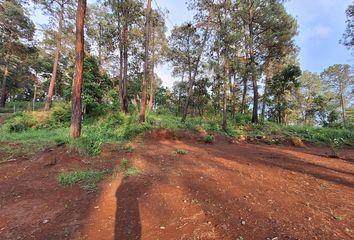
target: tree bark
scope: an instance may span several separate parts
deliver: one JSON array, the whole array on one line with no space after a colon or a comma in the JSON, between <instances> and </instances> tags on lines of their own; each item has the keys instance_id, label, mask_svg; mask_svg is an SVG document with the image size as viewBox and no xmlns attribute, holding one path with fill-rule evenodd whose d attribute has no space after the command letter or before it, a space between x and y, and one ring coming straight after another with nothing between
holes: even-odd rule
<instances>
[{"instance_id":1,"label":"tree bark","mask_svg":"<svg viewBox=\"0 0 354 240\"><path fill-rule=\"evenodd\" d=\"M54 92L55 84L57 77L58 68L60 57L61 46L62 32L64 17L64 4L62 1L60 5L59 21L59 25L56 42L55 58L54 58L52 75L48 91L47 98L47 99L44 110L47 111L51 110Z\"/></svg>"},{"instance_id":2,"label":"tree bark","mask_svg":"<svg viewBox=\"0 0 354 240\"><path fill-rule=\"evenodd\" d=\"M2 86L1 96L0 101L0 105L1 107L5 107L5 105L7 97L7 87L6 89L8 74L9 76L9 68L10 54L6 54L5 59L5 65L3 77Z\"/></svg>"},{"instance_id":3,"label":"tree bark","mask_svg":"<svg viewBox=\"0 0 354 240\"><path fill-rule=\"evenodd\" d=\"M34 81L34 89L32 103L32 111L35 111L35 106L37 94L37 89L38 79L37 81L38 77L38 75L36 72L36 79Z\"/></svg>"},{"instance_id":4,"label":"tree bark","mask_svg":"<svg viewBox=\"0 0 354 240\"><path fill-rule=\"evenodd\" d=\"M268 76L266 76L265 81L264 91L262 103L262 107L261 118L263 122L265 119L265 114L266 102L268 95L268 85L270 80Z\"/></svg>"},{"instance_id":5,"label":"tree bark","mask_svg":"<svg viewBox=\"0 0 354 240\"><path fill-rule=\"evenodd\" d=\"M152 27L152 60L150 64L151 69L150 70L150 90L149 107L149 111L152 111L153 107L154 96L155 88L155 76L154 72L155 62L155 29L156 28Z\"/></svg>"},{"instance_id":6,"label":"tree bark","mask_svg":"<svg viewBox=\"0 0 354 240\"><path fill-rule=\"evenodd\" d=\"M224 59L224 71L223 88L223 120L222 127L225 132L227 129L227 93L228 87L227 89L229 78L229 64L228 57L226 52L225 50Z\"/></svg>"},{"instance_id":7,"label":"tree bark","mask_svg":"<svg viewBox=\"0 0 354 240\"><path fill-rule=\"evenodd\" d=\"M70 134L72 138L76 138L80 137L81 133L82 110L81 95L82 91L83 75L84 53L84 27L86 11L86 0L78 0L78 4L76 20L76 42L75 46L76 52L75 77L73 82L72 99L72 110L71 121Z\"/></svg>"},{"instance_id":8,"label":"tree bark","mask_svg":"<svg viewBox=\"0 0 354 240\"><path fill-rule=\"evenodd\" d=\"M343 125L345 128L346 124L346 119L345 102L344 93L343 84L344 83L340 82L340 99L342 111L342 117Z\"/></svg>"},{"instance_id":9,"label":"tree bark","mask_svg":"<svg viewBox=\"0 0 354 240\"><path fill-rule=\"evenodd\" d=\"M122 109L121 109L124 113L128 113L128 105L127 92L128 72L128 25L125 23L123 30L123 40L122 38L123 44L123 68L122 87L121 94L122 104L121 102Z\"/></svg>"},{"instance_id":10,"label":"tree bark","mask_svg":"<svg viewBox=\"0 0 354 240\"><path fill-rule=\"evenodd\" d=\"M151 6L152 0L148 0L147 3L146 15L145 32L145 44L144 65L144 76L142 84L142 96L140 110L139 118L139 122L141 123L145 122L145 117L147 98L147 85L148 79L150 75L150 67L149 69L150 63L150 48L151 28L150 26L151 22L150 20L151 16Z\"/></svg>"}]
</instances>

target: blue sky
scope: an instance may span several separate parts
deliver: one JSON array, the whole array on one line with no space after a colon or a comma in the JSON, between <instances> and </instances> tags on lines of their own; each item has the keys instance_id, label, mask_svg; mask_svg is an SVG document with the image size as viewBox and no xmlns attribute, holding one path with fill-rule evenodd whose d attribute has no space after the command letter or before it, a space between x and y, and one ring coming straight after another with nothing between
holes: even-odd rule
<instances>
[{"instance_id":1,"label":"blue sky","mask_svg":"<svg viewBox=\"0 0 354 240\"><path fill-rule=\"evenodd\" d=\"M296 42L300 49L299 59L302 70L308 70L319 73L324 69L333 64L340 63L344 63L353 64L353 58L348 50L343 46L338 43L346 27L345 20L346 20L345 11L348 6L353 0L291 0L286 3L287 11L297 19L299 26L299 34L296 38ZM167 9L169 12L167 21L167 26L170 28L193 18L193 14L188 11L184 0L153 0L153 8ZM171 86L175 80L171 75L171 70L165 63L163 66L159 66L156 72L161 76L164 86ZM95 0L89 0L89 2L95 2Z\"/></svg>"}]
</instances>

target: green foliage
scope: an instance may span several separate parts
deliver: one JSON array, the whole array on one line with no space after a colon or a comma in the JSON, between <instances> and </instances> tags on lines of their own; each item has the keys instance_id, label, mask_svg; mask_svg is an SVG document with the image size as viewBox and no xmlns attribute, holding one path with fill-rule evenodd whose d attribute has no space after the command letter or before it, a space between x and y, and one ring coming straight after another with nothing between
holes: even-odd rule
<instances>
[{"instance_id":1,"label":"green foliage","mask_svg":"<svg viewBox=\"0 0 354 240\"><path fill-rule=\"evenodd\" d=\"M26 130L32 127L36 124L36 122L32 115L28 113L24 112L20 112L13 115L6 121L6 125L9 132L21 132Z\"/></svg>"},{"instance_id":2,"label":"green foliage","mask_svg":"<svg viewBox=\"0 0 354 240\"><path fill-rule=\"evenodd\" d=\"M120 168L122 172L123 171L125 176L134 176L139 175L142 171L142 170L136 167L132 166L131 165L130 161L127 159L123 159L120 164Z\"/></svg>"},{"instance_id":3,"label":"green foliage","mask_svg":"<svg viewBox=\"0 0 354 240\"><path fill-rule=\"evenodd\" d=\"M187 150L181 149L177 149L176 148L175 153L181 155L185 155L189 152Z\"/></svg>"},{"instance_id":4,"label":"green foliage","mask_svg":"<svg viewBox=\"0 0 354 240\"><path fill-rule=\"evenodd\" d=\"M98 134L88 134L90 135L85 135L73 141L72 145L76 148L81 155L97 156L98 155L101 153L101 147L103 143L103 141L102 136L101 136Z\"/></svg>"},{"instance_id":5,"label":"green foliage","mask_svg":"<svg viewBox=\"0 0 354 240\"><path fill-rule=\"evenodd\" d=\"M72 186L76 184L80 184L83 189L89 192L92 192L96 190L97 186L96 184L102 180L103 180L104 176L104 172L100 171L89 170L85 171L64 172L61 172L57 177L57 179L58 183L64 186Z\"/></svg>"},{"instance_id":6,"label":"green foliage","mask_svg":"<svg viewBox=\"0 0 354 240\"><path fill-rule=\"evenodd\" d=\"M216 138L212 135L209 135L205 136L203 140L204 140L205 143L210 144L214 143L215 139Z\"/></svg>"},{"instance_id":7,"label":"green foliage","mask_svg":"<svg viewBox=\"0 0 354 240\"><path fill-rule=\"evenodd\" d=\"M53 106L48 119L42 123L39 127L42 128L51 128L64 127L69 126L71 118L71 105L68 103L63 103L58 103Z\"/></svg>"}]
</instances>

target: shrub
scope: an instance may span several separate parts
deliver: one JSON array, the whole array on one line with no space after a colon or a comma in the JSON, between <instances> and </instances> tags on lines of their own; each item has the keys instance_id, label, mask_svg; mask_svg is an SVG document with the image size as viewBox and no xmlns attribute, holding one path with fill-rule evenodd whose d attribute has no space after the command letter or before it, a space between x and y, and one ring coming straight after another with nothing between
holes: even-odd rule
<instances>
[{"instance_id":1,"label":"shrub","mask_svg":"<svg viewBox=\"0 0 354 240\"><path fill-rule=\"evenodd\" d=\"M208 144L212 144L215 140L214 136L212 135L208 135L204 137L204 142Z\"/></svg>"},{"instance_id":2,"label":"shrub","mask_svg":"<svg viewBox=\"0 0 354 240\"><path fill-rule=\"evenodd\" d=\"M101 148L103 141L100 137L99 134L91 134L93 135L89 135L83 136L75 140L73 144L80 154L83 155L96 156L100 154L101 152Z\"/></svg>"},{"instance_id":3,"label":"shrub","mask_svg":"<svg viewBox=\"0 0 354 240\"><path fill-rule=\"evenodd\" d=\"M16 113L5 122L9 131L12 132L19 132L24 131L32 127L36 124L36 120L34 119L33 115L29 113L24 112L22 113Z\"/></svg>"},{"instance_id":4,"label":"shrub","mask_svg":"<svg viewBox=\"0 0 354 240\"><path fill-rule=\"evenodd\" d=\"M176 149L175 153L176 151L176 154L183 155L187 154L189 152L187 150L181 149Z\"/></svg>"}]
</instances>

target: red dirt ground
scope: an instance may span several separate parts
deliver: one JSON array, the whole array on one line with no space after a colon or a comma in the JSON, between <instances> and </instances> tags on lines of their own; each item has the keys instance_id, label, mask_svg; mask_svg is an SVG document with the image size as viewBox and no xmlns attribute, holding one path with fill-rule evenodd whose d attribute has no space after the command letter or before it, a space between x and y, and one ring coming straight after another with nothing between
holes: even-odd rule
<instances>
[{"instance_id":1,"label":"red dirt ground","mask_svg":"<svg viewBox=\"0 0 354 240\"><path fill-rule=\"evenodd\" d=\"M101 157L91 158L83 158L63 147L57 147L29 157L29 159L0 165L0 239L89 239L96 240L105 239L128 240L133 239L154 240L177 239L181 240L194 239L225 239L229 240L264 239L354 239L354 148L341 151L341 159L327 158L329 150L324 147L297 148L286 146L274 146L244 143L232 144L225 137L217 137L215 143L207 145L200 141L198 134L183 131L173 132L161 130L149 133L133 142L135 148L133 153L123 153L114 146L106 146ZM110 169L119 166L120 161L125 158L132 161L134 165L142 169L144 173L134 177L124 177L122 173L106 178L97 193L87 193L78 186L62 188L55 180L58 172L79 169ZM189 152L183 156L175 153L175 149L184 149ZM52 165L54 158L56 163Z\"/></svg>"}]
</instances>

